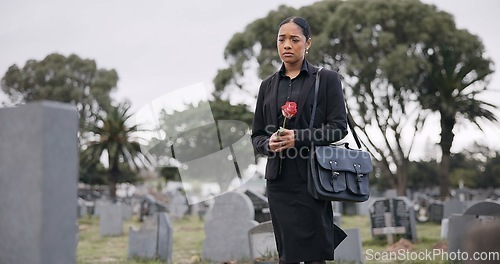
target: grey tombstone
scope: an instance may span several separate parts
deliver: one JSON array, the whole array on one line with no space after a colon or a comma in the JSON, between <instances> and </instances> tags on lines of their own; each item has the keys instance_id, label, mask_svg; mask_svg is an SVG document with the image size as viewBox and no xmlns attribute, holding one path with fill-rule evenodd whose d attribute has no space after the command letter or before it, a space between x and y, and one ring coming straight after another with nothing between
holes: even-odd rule
<instances>
[{"instance_id":1,"label":"grey tombstone","mask_svg":"<svg viewBox=\"0 0 500 264\"><path fill-rule=\"evenodd\" d=\"M357 203L357 210L359 215L369 216L370 212L369 213L369 208L372 203L374 199L375 198L370 197L367 201L359 203Z\"/></svg>"},{"instance_id":2,"label":"grey tombstone","mask_svg":"<svg viewBox=\"0 0 500 264\"><path fill-rule=\"evenodd\" d=\"M404 237L414 242L418 241L417 240L416 221L412 202L406 197L397 197L392 199L393 217L393 222L395 227L399 227L401 226L405 228Z\"/></svg>"},{"instance_id":3,"label":"grey tombstone","mask_svg":"<svg viewBox=\"0 0 500 264\"><path fill-rule=\"evenodd\" d=\"M121 208L122 216L123 220L127 221L131 219L132 217L132 207L130 205L123 203L120 204Z\"/></svg>"},{"instance_id":4,"label":"grey tombstone","mask_svg":"<svg viewBox=\"0 0 500 264\"><path fill-rule=\"evenodd\" d=\"M278 256L277 250L272 223L271 221L267 221L260 224L254 227L249 230L249 234L250 254L252 259L263 257L268 257L271 255Z\"/></svg>"},{"instance_id":5,"label":"grey tombstone","mask_svg":"<svg viewBox=\"0 0 500 264\"><path fill-rule=\"evenodd\" d=\"M207 260L216 261L222 261L246 259L250 257L250 249L248 237L248 231L259 223L254 220L254 210L252 202L248 196L242 193L233 191L224 194L215 198L215 202L212 208L210 217L205 223L205 231L206 237L203 242L202 249L202 258Z\"/></svg>"},{"instance_id":6,"label":"grey tombstone","mask_svg":"<svg viewBox=\"0 0 500 264\"><path fill-rule=\"evenodd\" d=\"M456 214L451 216L449 219L448 236L448 252L456 252L464 250L464 242L469 240L468 233L472 228L476 228L484 223L493 222L500 222L499 215L500 217L500 204L495 202L487 201L479 202L470 207L461 215Z\"/></svg>"},{"instance_id":7,"label":"grey tombstone","mask_svg":"<svg viewBox=\"0 0 500 264\"><path fill-rule=\"evenodd\" d=\"M96 200L94 204L94 215L98 217L99 217L101 212L102 212L103 208L104 207L109 204L111 204L111 202L107 200L103 199L98 199L100 200Z\"/></svg>"},{"instance_id":8,"label":"grey tombstone","mask_svg":"<svg viewBox=\"0 0 500 264\"><path fill-rule=\"evenodd\" d=\"M184 194L180 192L176 192L173 196L171 200L168 205L168 208L170 215L173 219L174 220L178 220L183 218L188 211L189 208L185 194Z\"/></svg>"},{"instance_id":9,"label":"grey tombstone","mask_svg":"<svg viewBox=\"0 0 500 264\"><path fill-rule=\"evenodd\" d=\"M385 228L386 226L386 215L390 213L391 211L390 199L380 198L376 198L371 202L369 211L370 213L370 217L371 229L372 237L375 237L376 234L375 234L374 230L379 229Z\"/></svg>"},{"instance_id":10,"label":"grey tombstone","mask_svg":"<svg viewBox=\"0 0 500 264\"><path fill-rule=\"evenodd\" d=\"M448 218L453 214L461 214L465 211L466 203L459 200L453 199L454 200L445 201L443 204L443 214L442 218Z\"/></svg>"},{"instance_id":11,"label":"grey tombstone","mask_svg":"<svg viewBox=\"0 0 500 264\"><path fill-rule=\"evenodd\" d=\"M148 228L142 227L138 229L131 227L129 231L128 254L128 258L138 257L146 259L152 259L156 257L157 232L156 228Z\"/></svg>"},{"instance_id":12,"label":"grey tombstone","mask_svg":"<svg viewBox=\"0 0 500 264\"><path fill-rule=\"evenodd\" d=\"M482 201L484 202L480 202L476 203L467 209L464 213L464 215L488 216L499 216L500 214L500 203L498 203L491 201Z\"/></svg>"},{"instance_id":13,"label":"grey tombstone","mask_svg":"<svg viewBox=\"0 0 500 264\"><path fill-rule=\"evenodd\" d=\"M173 226L168 214L164 212L158 214L158 238L157 253L160 259L171 263L172 258L173 238Z\"/></svg>"},{"instance_id":14,"label":"grey tombstone","mask_svg":"<svg viewBox=\"0 0 500 264\"><path fill-rule=\"evenodd\" d=\"M173 229L173 227L167 213L161 212L145 218L143 223L139 229L131 228L129 233L128 256L129 258L138 257L145 259L155 259L157 258L168 263L172 262Z\"/></svg>"},{"instance_id":15,"label":"grey tombstone","mask_svg":"<svg viewBox=\"0 0 500 264\"><path fill-rule=\"evenodd\" d=\"M443 218L444 208L443 203L439 201L432 201L429 206L429 210L428 214L429 216L429 221L436 222L434 223L439 223L441 222Z\"/></svg>"},{"instance_id":16,"label":"grey tombstone","mask_svg":"<svg viewBox=\"0 0 500 264\"><path fill-rule=\"evenodd\" d=\"M78 168L78 116L75 107L68 104L43 101L12 108L0 108L0 262L7 264L42 264L49 263L58 264L75 263L76 254L75 243L77 235L77 190Z\"/></svg>"},{"instance_id":17,"label":"grey tombstone","mask_svg":"<svg viewBox=\"0 0 500 264\"><path fill-rule=\"evenodd\" d=\"M398 196L397 194L397 190L395 189L387 189L384 194L384 197L387 198L393 198Z\"/></svg>"},{"instance_id":18,"label":"grey tombstone","mask_svg":"<svg viewBox=\"0 0 500 264\"><path fill-rule=\"evenodd\" d=\"M364 257L362 247L362 242L360 234L359 229L345 229L347 236L345 240L341 242L335 250L335 254L334 257L336 262L339 261L345 261L349 263L363 263Z\"/></svg>"},{"instance_id":19,"label":"grey tombstone","mask_svg":"<svg viewBox=\"0 0 500 264\"><path fill-rule=\"evenodd\" d=\"M473 215L463 215L455 214L450 216L448 222L448 232L447 236L448 244L448 251L449 253L453 252L456 253L459 251L463 252L465 235L470 228L475 225L480 224L480 220Z\"/></svg>"},{"instance_id":20,"label":"grey tombstone","mask_svg":"<svg viewBox=\"0 0 500 264\"><path fill-rule=\"evenodd\" d=\"M255 220L260 223L265 222L271 220L268 201L267 202L267 197L259 193L255 192L251 190L247 190L246 189L245 194L249 197L253 204L255 216Z\"/></svg>"},{"instance_id":21,"label":"grey tombstone","mask_svg":"<svg viewBox=\"0 0 500 264\"><path fill-rule=\"evenodd\" d=\"M117 236L122 235L123 231L123 221L122 210L121 212L122 206L119 204L106 204L101 208L100 215L100 236Z\"/></svg>"},{"instance_id":22,"label":"grey tombstone","mask_svg":"<svg viewBox=\"0 0 500 264\"><path fill-rule=\"evenodd\" d=\"M416 221L412 204L407 197L398 197L394 198L380 198L374 199L370 207L370 219L372 236L374 237L378 235L386 235L389 243L392 243L392 234L403 234L404 237L414 242L417 240L416 227Z\"/></svg>"}]
</instances>

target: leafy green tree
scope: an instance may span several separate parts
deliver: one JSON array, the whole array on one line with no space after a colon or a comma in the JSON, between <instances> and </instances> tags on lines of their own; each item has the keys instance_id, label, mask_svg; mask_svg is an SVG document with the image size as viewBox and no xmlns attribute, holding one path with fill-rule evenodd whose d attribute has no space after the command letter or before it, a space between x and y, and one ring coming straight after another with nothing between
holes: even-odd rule
<instances>
[{"instance_id":1,"label":"leafy green tree","mask_svg":"<svg viewBox=\"0 0 500 264\"><path fill-rule=\"evenodd\" d=\"M17 104L40 100L50 100L69 103L73 103L76 106L80 116L80 127L82 128L96 120L96 116L102 109L111 106L110 92L116 88L118 76L115 70L109 70L98 68L95 61L90 59L83 59L78 56L73 54L66 57L63 55L54 53L47 56L41 61L31 59L27 61L23 67L15 65L10 66L1 81L1 85L2 91L6 93L12 103Z\"/></svg>"},{"instance_id":2,"label":"leafy green tree","mask_svg":"<svg viewBox=\"0 0 500 264\"><path fill-rule=\"evenodd\" d=\"M143 154L139 140L135 134L140 131L137 125L132 125L128 124L132 115L129 112L130 106L123 104L117 106L113 106L105 113L98 115L96 125L91 126L90 130L96 138L86 143L87 148L84 151L84 160L91 160L88 164L90 167L100 162L101 158L106 158L108 163L106 169L108 183L111 197L116 199L116 184L127 180L134 179L134 174L131 174L128 167L123 166L126 164L137 170L142 165L148 165L148 158Z\"/></svg>"},{"instance_id":3,"label":"leafy green tree","mask_svg":"<svg viewBox=\"0 0 500 264\"><path fill-rule=\"evenodd\" d=\"M457 29L451 15L437 10L435 6L427 5L418 1L384 0L372 0L370 1L323 1L298 9L282 6L265 17L249 24L244 31L234 35L227 45L224 55L229 65L226 69L220 70L215 80L216 89L220 95L230 87L245 88L245 75L252 65L258 63L258 77L263 78L274 72L281 62L276 52L276 38L277 26L283 18L294 15L302 16L311 22L313 43L308 59L312 62L327 68L338 70L344 78L346 98L364 144L379 162L381 171L398 190L398 194L403 195L407 186L410 157L415 146L415 137L421 132L427 115L436 110L423 101L429 88L421 89L429 84L442 85L430 78L432 72L446 71L445 65L438 63L433 57L442 57L442 51L448 49L463 55L463 51L470 51L470 56L455 56L455 67L466 65L470 72L478 71L484 74L456 75L477 84L488 75L488 60L483 58L482 46L477 38L466 31ZM473 115L489 114L483 107L488 105L469 100L462 103L473 105L478 112ZM474 98L480 91L469 93L465 88L460 99ZM446 166L446 151L444 151L441 167ZM468 64L475 55L478 63ZM463 40L460 44L452 39ZM440 178L445 179L447 175L442 174ZM438 98L440 93L434 93Z\"/></svg>"},{"instance_id":4,"label":"leafy green tree","mask_svg":"<svg viewBox=\"0 0 500 264\"><path fill-rule=\"evenodd\" d=\"M453 130L458 123L471 122L481 130L480 120L484 120L488 123L496 122L497 118L492 111L498 107L493 104L479 99L478 95L487 90L488 77L493 71L493 62L484 56L485 50L483 44L477 36L471 34L465 30L455 30L449 33L444 32L444 36L438 41L430 42L422 54L430 66L423 71L421 76L423 81L418 93L418 99L424 108L440 114L441 139L439 143L442 153L439 171L440 188L442 197L447 197L449 193L449 177L451 150L454 138Z\"/></svg>"}]
</instances>

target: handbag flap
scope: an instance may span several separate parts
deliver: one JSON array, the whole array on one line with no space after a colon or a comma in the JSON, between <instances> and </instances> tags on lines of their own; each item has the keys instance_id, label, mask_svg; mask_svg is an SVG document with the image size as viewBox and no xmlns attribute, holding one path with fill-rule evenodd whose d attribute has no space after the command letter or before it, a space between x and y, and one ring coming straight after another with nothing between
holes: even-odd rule
<instances>
[{"instance_id":1,"label":"handbag flap","mask_svg":"<svg viewBox=\"0 0 500 264\"><path fill-rule=\"evenodd\" d=\"M323 168L328 170L339 171L349 171L358 174L368 174L372 171L372 167L371 156L368 152L360 150L354 149L350 149L341 147L329 146L319 146L315 148L316 159L319 165Z\"/></svg>"}]
</instances>

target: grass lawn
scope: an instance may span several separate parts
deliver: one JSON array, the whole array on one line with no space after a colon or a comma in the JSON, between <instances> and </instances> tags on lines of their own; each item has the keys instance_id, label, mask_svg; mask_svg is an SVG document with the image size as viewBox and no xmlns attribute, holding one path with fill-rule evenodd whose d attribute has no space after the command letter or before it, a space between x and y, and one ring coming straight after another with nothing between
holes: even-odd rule
<instances>
[{"instance_id":1,"label":"grass lawn","mask_svg":"<svg viewBox=\"0 0 500 264\"><path fill-rule=\"evenodd\" d=\"M79 223L80 232L77 253L77 263L81 264L86 263L98 264L101 263L121 263L125 264L140 263L162 263L161 261L153 260L128 259L128 231L131 226L139 227L140 223L135 219L131 221L125 222L123 235L115 237L101 237L99 233L99 219L94 218L80 218ZM174 227L173 242L173 264L201 263L207 263L200 260L202 243L205 236L204 229L204 223L196 217L188 217L173 222ZM359 228L361 236L363 240L363 251L370 249L374 252L383 252L387 247L385 241L381 240L374 240L371 238L369 218L366 216L343 216L341 228ZM426 223L424 224L417 224L417 230L418 242L414 244L414 251L418 251L431 250L440 240L440 225L432 223ZM425 261L419 262L415 261L397 262L400 263L445 263L437 261L433 262ZM365 261L365 263L379 263L374 261ZM384 263L395 263L393 261Z\"/></svg>"}]
</instances>

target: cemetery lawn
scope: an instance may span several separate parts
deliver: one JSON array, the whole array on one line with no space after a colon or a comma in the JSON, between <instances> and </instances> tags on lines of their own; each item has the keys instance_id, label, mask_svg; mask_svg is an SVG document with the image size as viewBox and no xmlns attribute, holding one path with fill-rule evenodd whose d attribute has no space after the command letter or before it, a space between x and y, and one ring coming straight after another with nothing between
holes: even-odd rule
<instances>
[{"instance_id":1,"label":"cemetery lawn","mask_svg":"<svg viewBox=\"0 0 500 264\"><path fill-rule=\"evenodd\" d=\"M128 231L131 226L138 228L140 224L136 219L125 222L123 235L114 237L101 237L99 233L99 219L95 217L84 217L79 220L79 227L80 231L77 252L77 263L82 264L117 263L124 264L143 263L150 264L163 263L158 260L127 259L128 249ZM186 217L181 220L173 221L174 234L173 235L173 263L178 264L197 263L208 263L200 261L201 255L202 242L205 237L204 228L204 223L197 217ZM383 252L387 247L385 240L372 240L371 235L369 218L366 216L342 216L341 228L359 228L363 243L363 250L364 254L369 248L374 252ZM440 237L440 224L428 223L421 224L417 223L417 230L418 242L414 244L414 251L432 250L435 245L441 242ZM436 261L434 262L427 261L423 262L414 261L398 262L399 263L444 263ZM366 260L365 263L378 263L378 262Z\"/></svg>"},{"instance_id":2,"label":"cemetery lawn","mask_svg":"<svg viewBox=\"0 0 500 264\"><path fill-rule=\"evenodd\" d=\"M131 221L124 222L123 236L107 237L101 237L99 231L99 219L95 217L85 217L79 219L79 227L80 231L77 252L77 263L82 264L117 263L124 264L143 263L150 264L165 263L159 260L128 259L128 235L131 225L138 229L140 225L135 216ZM203 222L197 217L187 217L181 220L173 221L173 263L179 264L190 263L199 263L201 252L202 242L205 236L203 226Z\"/></svg>"}]
</instances>

